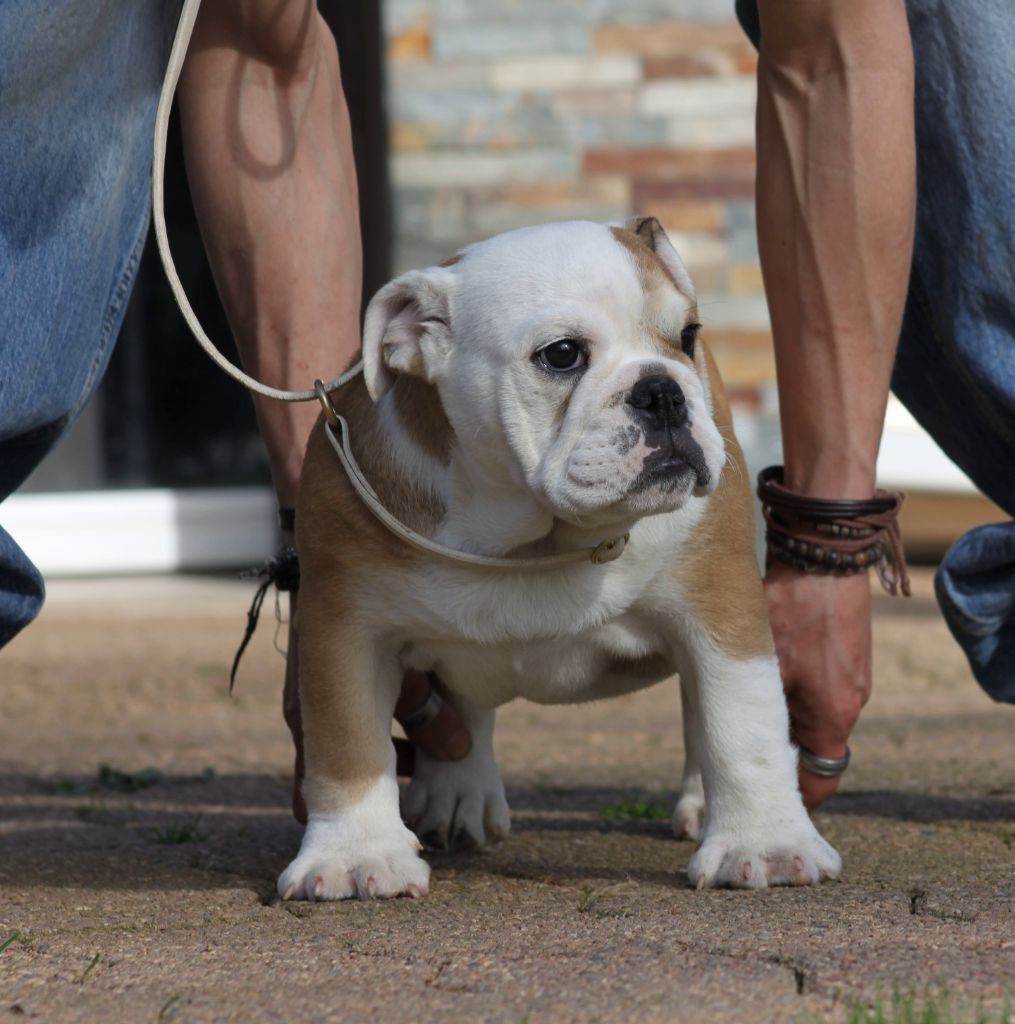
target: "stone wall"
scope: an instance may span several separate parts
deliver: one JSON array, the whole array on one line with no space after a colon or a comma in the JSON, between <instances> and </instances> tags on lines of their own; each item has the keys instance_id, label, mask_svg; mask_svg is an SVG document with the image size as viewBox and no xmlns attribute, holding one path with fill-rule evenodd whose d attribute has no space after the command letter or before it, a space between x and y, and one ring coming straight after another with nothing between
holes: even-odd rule
<instances>
[{"instance_id":1,"label":"stone wall","mask_svg":"<svg viewBox=\"0 0 1015 1024\"><path fill-rule=\"evenodd\" d=\"M574 218L614 220L636 213L658 215L687 263L699 290L701 318L734 396L751 405L773 377L770 338L756 248L753 204L755 53L734 19L730 0L384 0L396 271L438 262L463 245L501 231L538 222Z\"/></svg>"}]
</instances>

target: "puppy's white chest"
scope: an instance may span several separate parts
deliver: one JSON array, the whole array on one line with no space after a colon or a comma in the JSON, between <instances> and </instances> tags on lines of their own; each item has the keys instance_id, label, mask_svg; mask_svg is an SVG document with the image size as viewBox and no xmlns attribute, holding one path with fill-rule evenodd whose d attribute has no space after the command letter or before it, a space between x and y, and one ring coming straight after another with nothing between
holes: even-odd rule
<instances>
[{"instance_id":1,"label":"puppy's white chest","mask_svg":"<svg viewBox=\"0 0 1015 1024\"><path fill-rule=\"evenodd\" d=\"M674 552L684 547L698 510L688 516L662 516L636 525L623 558L606 567L580 566L545 574L494 576L484 579L454 569L432 568L419 573L404 590L399 606L387 609L404 666L435 671L448 686L479 705L491 707L519 697L542 703L578 702L621 694L656 682L672 673L673 654L660 632L652 595L657 586L666 590L668 615L672 616L675 590L669 567Z\"/></svg>"}]
</instances>

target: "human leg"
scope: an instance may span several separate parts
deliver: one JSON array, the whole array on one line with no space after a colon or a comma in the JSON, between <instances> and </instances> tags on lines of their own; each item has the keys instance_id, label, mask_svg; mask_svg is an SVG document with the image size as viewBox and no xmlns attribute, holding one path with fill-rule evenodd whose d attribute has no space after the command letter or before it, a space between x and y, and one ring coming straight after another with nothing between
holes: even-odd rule
<instances>
[{"instance_id":1,"label":"human leg","mask_svg":"<svg viewBox=\"0 0 1015 1024\"><path fill-rule=\"evenodd\" d=\"M914 45L919 196L912 276L893 382L894 391L943 449L988 497L1015 516L1015 242L1011 230L1015 185L1015 94L1010 86L1010 60L1015 48L1015 18L1006 0L910 0L907 7ZM947 555L936 577L937 594L948 625L967 655L976 678L994 699L1015 703L1015 522L980 527L959 540Z\"/></svg>"},{"instance_id":2,"label":"human leg","mask_svg":"<svg viewBox=\"0 0 1015 1024\"><path fill-rule=\"evenodd\" d=\"M15 491L76 418L102 377L125 310L147 229L151 135L172 6L156 0L131 3L115 0L85 5L69 0L39 6L29 0L9 0L0 6L4 80L0 95L4 181L0 200L0 501ZM0 529L0 645L6 643L37 614L45 594L41 576L13 539Z\"/></svg>"}]
</instances>

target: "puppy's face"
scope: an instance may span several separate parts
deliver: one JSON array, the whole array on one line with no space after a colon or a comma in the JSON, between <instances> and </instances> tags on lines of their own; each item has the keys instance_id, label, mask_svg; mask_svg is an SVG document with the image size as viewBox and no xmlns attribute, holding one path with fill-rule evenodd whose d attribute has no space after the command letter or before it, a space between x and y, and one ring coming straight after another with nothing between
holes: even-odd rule
<instances>
[{"instance_id":1,"label":"puppy's face","mask_svg":"<svg viewBox=\"0 0 1015 1024\"><path fill-rule=\"evenodd\" d=\"M408 274L382 289L369 308L363 337L366 381L376 399L391 384L393 373L414 373L436 386L456 438L456 454L474 475L522 487L555 517L586 527L677 509L692 495L705 495L717 486L724 459L723 442L711 418L703 356L697 345L693 287L681 261L654 219L641 217L621 228L582 222L551 225L508 233L471 247L449 266Z\"/></svg>"}]
</instances>

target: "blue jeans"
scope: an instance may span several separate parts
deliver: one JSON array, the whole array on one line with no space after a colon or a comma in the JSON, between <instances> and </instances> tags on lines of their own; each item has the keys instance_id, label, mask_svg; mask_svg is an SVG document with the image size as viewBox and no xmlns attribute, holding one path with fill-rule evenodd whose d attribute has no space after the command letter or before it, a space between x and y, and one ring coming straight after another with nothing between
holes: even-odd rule
<instances>
[{"instance_id":1,"label":"blue jeans","mask_svg":"<svg viewBox=\"0 0 1015 1024\"><path fill-rule=\"evenodd\" d=\"M151 144L156 105L178 7L163 0L1 0L0 5L0 363L0 501L14 491L67 430L99 383L117 336L146 237L150 205ZM11 537L0 528L0 646L37 615L44 596L43 578Z\"/></svg>"},{"instance_id":2,"label":"blue jeans","mask_svg":"<svg viewBox=\"0 0 1015 1024\"><path fill-rule=\"evenodd\" d=\"M1015 11L1010 0L906 0L915 60L918 203L912 275L892 385L894 391L941 447L992 500L1015 517L1015 231L1015 94L1010 67L1015 49ZM966 653L976 679L995 700L1015 702L1015 521L980 527L960 538L945 557L934 581L946 623ZM760 35L756 0L737 0L737 16L757 46Z\"/></svg>"}]
</instances>

